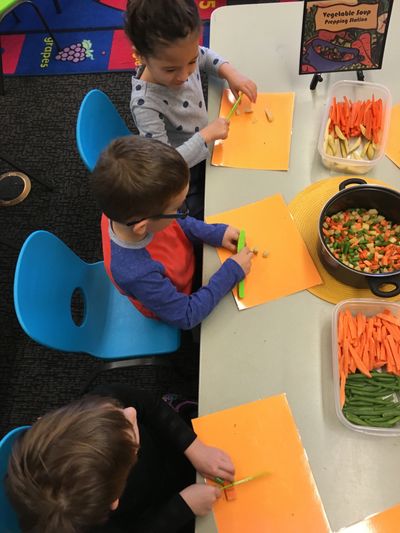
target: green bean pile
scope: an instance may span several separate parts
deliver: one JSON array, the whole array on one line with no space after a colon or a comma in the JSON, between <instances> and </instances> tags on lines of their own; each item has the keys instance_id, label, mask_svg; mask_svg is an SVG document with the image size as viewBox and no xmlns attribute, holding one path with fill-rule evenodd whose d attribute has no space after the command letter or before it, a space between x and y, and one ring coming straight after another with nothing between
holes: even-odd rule
<instances>
[{"instance_id":1,"label":"green bean pile","mask_svg":"<svg viewBox=\"0 0 400 533\"><path fill-rule=\"evenodd\" d=\"M372 377L370 378L360 373L348 374L345 387L346 399L343 409L343 413L349 422L361 426L368 426L390 428L396 425L400 420L400 404L397 399L397 392L400 391L400 377L393 374L383 372L371 371Z\"/></svg>"}]
</instances>

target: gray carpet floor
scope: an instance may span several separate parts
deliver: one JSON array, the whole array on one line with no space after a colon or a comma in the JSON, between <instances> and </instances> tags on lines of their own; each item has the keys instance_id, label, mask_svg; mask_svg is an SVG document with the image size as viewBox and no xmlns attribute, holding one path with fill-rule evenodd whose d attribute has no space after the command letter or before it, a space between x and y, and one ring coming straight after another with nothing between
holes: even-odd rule
<instances>
[{"instance_id":1,"label":"gray carpet floor","mask_svg":"<svg viewBox=\"0 0 400 533\"><path fill-rule=\"evenodd\" d=\"M33 179L31 193L20 205L0 207L0 241L8 241L8 245L0 242L0 437L13 427L29 423L46 411L64 404L78 396L82 387L99 361L89 355L64 353L49 349L35 343L23 332L16 317L13 304L13 278L18 252L27 236L33 231L43 229L53 232L83 259L92 262L101 259L101 245L99 224L100 214L88 188L88 173L77 153L75 135L76 118L81 100L90 89L99 88L108 94L132 130L133 125L129 110L130 73L67 76L15 77L5 79L6 95L0 97L0 154L24 168L30 173L51 182L54 188L52 192ZM182 347L177 354L171 356L172 367L139 367L123 370L113 370L102 375L98 381L127 382L138 388L149 390L160 395L166 392L176 392L188 398L196 398L198 378L198 348L192 343L190 335L184 335ZM13 169L9 165L0 160L0 174Z\"/></svg>"}]
</instances>

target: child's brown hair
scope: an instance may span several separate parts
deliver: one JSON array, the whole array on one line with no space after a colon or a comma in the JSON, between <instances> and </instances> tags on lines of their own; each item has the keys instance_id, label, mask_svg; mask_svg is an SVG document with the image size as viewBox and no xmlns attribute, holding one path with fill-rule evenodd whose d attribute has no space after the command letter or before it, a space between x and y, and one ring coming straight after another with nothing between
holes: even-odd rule
<instances>
[{"instance_id":1,"label":"child's brown hair","mask_svg":"<svg viewBox=\"0 0 400 533\"><path fill-rule=\"evenodd\" d=\"M33 424L13 446L6 479L7 494L19 517L21 530L38 533L67 533L81 531L107 521L112 503L122 495L130 469L136 463L138 446L134 441L132 426L115 400L110 398L88 396L45 415Z\"/></svg>"},{"instance_id":2,"label":"child's brown hair","mask_svg":"<svg viewBox=\"0 0 400 533\"><path fill-rule=\"evenodd\" d=\"M135 47L139 54L144 57L157 56L158 50L162 47L170 45L176 41L184 38L194 32L200 32L201 26L201 20L194 0L128 0L127 10L125 17L125 32Z\"/></svg>"},{"instance_id":3,"label":"child's brown hair","mask_svg":"<svg viewBox=\"0 0 400 533\"><path fill-rule=\"evenodd\" d=\"M114 140L102 153L92 175L92 187L99 206L107 217L116 222L125 223L132 219L141 219L161 214L173 197L181 193L188 184L189 176L189 169L184 159L174 148L159 141L132 135Z\"/></svg>"}]
</instances>

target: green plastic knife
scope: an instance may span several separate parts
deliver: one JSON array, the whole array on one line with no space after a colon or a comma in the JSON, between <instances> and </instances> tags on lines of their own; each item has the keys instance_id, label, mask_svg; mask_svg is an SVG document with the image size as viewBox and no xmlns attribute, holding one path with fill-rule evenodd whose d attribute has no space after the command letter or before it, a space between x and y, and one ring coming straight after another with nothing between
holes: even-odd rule
<instances>
[{"instance_id":1,"label":"green plastic knife","mask_svg":"<svg viewBox=\"0 0 400 533\"><path fill-rule=\"evenodd\" d=\"M220 486L219 488L223 490L228 489L235 486L254 480L258 478L266 475L270 475L270 472L260 472L260 473L250 476L244 478L233 482L227 485Z\"/></svg>"},{"instance_id":2,"label":"green plastic knife","mask_svg":"<svg viewBox=\"0 0 400 533\"><path fill-rule=\"evenodd\" d=\"M236 110L240 102L242 97L242 93L240 93L240 94L233 105L226 118L227 121L229 122L233 114Z\"/></svg>"},{"instance_id":3,"label":"green plastic knife","mask_svg":"<svg viewBox=\"0 0 400 533\"><path fill-rule=\"evenodd\" d=\"M246 239L245 230L242 229L240 232L237 245L237 252L239 252L243 249L246 244ZM237 287L237 292L238 298L243 299L244 297L244 279L239 282L239 283Z\"/></svg>"}]
</instances>

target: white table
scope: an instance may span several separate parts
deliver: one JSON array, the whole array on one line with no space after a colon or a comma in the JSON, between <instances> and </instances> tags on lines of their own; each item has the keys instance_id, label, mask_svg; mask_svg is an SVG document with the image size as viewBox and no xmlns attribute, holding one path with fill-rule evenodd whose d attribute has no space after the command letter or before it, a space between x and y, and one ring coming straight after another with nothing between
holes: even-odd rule
<instances>
[{"instance_id":1,"label":"white table","mask_svg":"<svg viewBox=\"0 0 400 533\"><path fill-rule=\"evenodd\" d=\"M333 306L304 291L239 313L231 295L226 297L202 326L200 365L200 413L205 414L271 395L286 392L332 529L336 530L400 502L399 480L400 466L400 439L366 436L343 427L334 412L331 343L331 319ZM227 6L214 12L211 23L211 47L230 60L241 71L257 82L260 92L295 92L295 107L289 172L221 168L208 165L206 184L206 214L213 214L242 205L281 192L287 204L298 193L313 182L334 175L322 166L316 147L321 117L329 86L339 79L356 79L356 73L322 75L324 79L313 92L309 90L311 76L298 76L299 52L303 2ZM398 29L400 25L400 3L394 2L382 71L365 71L365 80L382 83L390 88L394 102L400 101L400 53L398 44ZM400 171L386 156L369 175L399 187ZM209 87L209 119L217 117L222 84L216 79ZM215 250L209 249L205 251L204 274L206 280L218 268L219 262ZM197 533L211 533L217 531L212 515L197 521Z\"/></svg>"}]
</instances>

